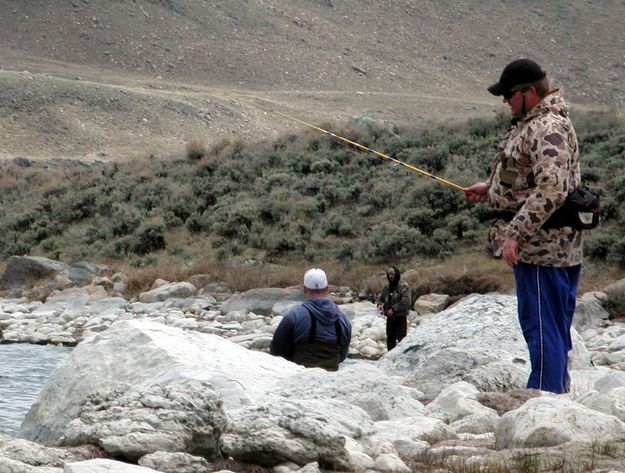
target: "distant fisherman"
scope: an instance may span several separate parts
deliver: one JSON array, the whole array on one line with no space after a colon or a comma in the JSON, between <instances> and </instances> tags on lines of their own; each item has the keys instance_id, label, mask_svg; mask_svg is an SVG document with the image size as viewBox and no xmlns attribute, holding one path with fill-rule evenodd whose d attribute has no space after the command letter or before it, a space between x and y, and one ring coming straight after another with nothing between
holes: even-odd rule
<instances>
[{"instance_id":1,"label":"distant fisherman","mask_svg":"<svg viewBox=\"0 0 625 473\"><path fill-rule=\"evenodd\" d=\"M324 271L316 267L307 271L304 276L304 293L306 300L300 305L288 311L274 333L270 348L270 353L307 367L320 367L330 371L338 370L339 365L347 356L351 339L351 324L345 315L333 301L327 297L328 293L328 281Z\"/></svg>"},{"instance_id":2,"label":"distant fisherman","mask_svg":"<svg viewBox=\"0 0 625 473\"><path fill-rule=\"evenodd\" d=\"M410 288L406 282L401 280L401 273L397 267L391 266L386 273L388 283L383 289L378 299L378 309L385 315L386 319L387 351L391 350L407 335L407 317L409 313L411 304L411 292Z\"/></svg>"},{"instance_id":3,"label":"distant fisherman","mask_svg":"<svg viewBox=\"0 0 625 473\"><path fill-rule=\"evenodd\" d=\"M466 198L474 202L488 202L501 214L510 216L495 220L488 235L494 255L503 258L515 274L519 321L530 353L531 373L526 387L557 393L569 392L570 379L567 368L568 352L572 347L570 329L575 308L577 288L582 260L582 232L570 226L554 227L547 222L550 217L580 183L580 170L578 146L574 128L568 117L568 107L557 90L552 90L545 72L535 61L520 58L506 66L498 82L489 87L487 91L496 96L503 96L503 101L510 106L513 119L510 127L500 144L489 180L472 185L465 190Z\"/></svg>"}]
</instances>

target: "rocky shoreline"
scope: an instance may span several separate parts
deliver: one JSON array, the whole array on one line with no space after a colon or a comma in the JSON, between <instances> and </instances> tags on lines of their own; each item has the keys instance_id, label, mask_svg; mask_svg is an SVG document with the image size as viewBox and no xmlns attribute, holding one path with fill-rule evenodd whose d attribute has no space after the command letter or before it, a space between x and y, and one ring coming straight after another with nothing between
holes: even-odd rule
<instances>
[{"instance_id":1,"label":"rocky shoreline","mask_svg":"<svg viewBox=\"0 0 625 473\"><path fill-rule=\"evenodd\" d=\"M34 264L49 264L43 259L21 257L30 270L14 271L20 261L14 260L1 278L6 288L13 270L21 284L29 278L22 275L46 273L47 282L28 292L42 296L36 301L15 291L0 301L0 340L4 343L50 343L77 346L57 368L24 421L17 438L0 435L0 471L49 473L72 472L211 472L231 468L235 471L315 472L320 470L401 472L418 471L462 471L479 466L482 471L520 471L522 462L533 462L543 471L560 471L568 461L572 471L620 471L625 452L625 372L625 325L612 322L603 305L625 285L622 280L602 293L586 293L578 300L571 358L572 392L559 396L523 389L530 363L516 317L516 297L502 294L469 295L449 306L449 297L437 294L419 299L412 314L408 336L391 352L386 354L384 321L371 302L361 300L348 288L334 288L333 295L353 323L353 335L349 358L336 373L302 367L267 354L273 331L286 311L303 299L298 288L264 288L233 294L222 285L210 284L200 275L183 282L157 281L151 289L130 300L123 298L124 275L107 275L98 266L87 263L32 272Z\"/></svg>"}]
</instances>

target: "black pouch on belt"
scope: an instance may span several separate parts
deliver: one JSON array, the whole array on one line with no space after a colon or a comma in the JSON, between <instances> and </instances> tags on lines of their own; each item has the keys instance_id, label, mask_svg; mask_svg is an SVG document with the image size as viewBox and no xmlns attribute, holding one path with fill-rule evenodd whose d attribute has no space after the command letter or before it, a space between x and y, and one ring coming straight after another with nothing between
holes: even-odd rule
<instances>
[{"instance_id":1,"label":"black pouch on belt","mask_svg":"<svg viewBox=\"0 0 625 473\"><path fill-rule=\"evenodd\" d=\"M586 187L580 185L572 192L567 197L565 201L549 218L542 227L546 229L553 228L559 228L569 226L580 230L597 228L601 211L599 195Z\"/></svg>"}]
</instances>

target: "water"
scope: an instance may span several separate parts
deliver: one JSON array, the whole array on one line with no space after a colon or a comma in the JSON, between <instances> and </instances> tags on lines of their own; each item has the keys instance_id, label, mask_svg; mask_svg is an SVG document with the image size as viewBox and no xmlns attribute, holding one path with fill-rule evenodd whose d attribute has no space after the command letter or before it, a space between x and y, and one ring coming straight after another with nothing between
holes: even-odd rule
<instances>
[{"instance_id":1,"label":"water","mask_svg":"<svg viewBox=\"0 0 625 473\"><path fill-rule=\"evenodd\" d=\"M0 346L0 432L13 436L18 431L22 421L30 408L35 402L45 383L58 363L71 352L72 348L49 345L9 344Z\"/></svg>"}]
</instances>

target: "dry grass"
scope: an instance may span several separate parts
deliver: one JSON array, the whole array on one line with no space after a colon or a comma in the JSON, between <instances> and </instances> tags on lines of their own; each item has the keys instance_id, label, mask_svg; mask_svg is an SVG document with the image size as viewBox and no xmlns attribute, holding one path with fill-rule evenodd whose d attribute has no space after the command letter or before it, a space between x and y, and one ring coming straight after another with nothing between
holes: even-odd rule
<instances>
[{"instance_id":1,"label":"dry grass","mask_svg":"<svg viewBox=\"0 0 625 473\"><path fill-rule=\"evenodd\" d=\"M245 291L253 288L272 287L287 287L301 284L304 272L311 267L320 267L325 270L331 285L338 286L347 286L351 288L359 288L364 280L377 270L374 266L366 265L356 265L346 270L338 263L334 262L313 264L303 262L295 263L284 266L265 264L260 265L230 262L220 264L215 261L207 260L188 267L176 266L169 263L145 268L135 268L125 264L115 266L115 271L120 271L127 275L129 279L128 290L126 296L130 297L149 289L154 281L159 278L169 281L184 281L193 275L200 274L208 275L209 281L222 283L234 291Z\"/></svg>"},{"instance_id":2,"label":"dry grass","mask_svg":"<svg viewBox=\"0 0 625 473\"><path fill-rule=\"evenodd\" d=\"M540 396L540 391L532 389L516 389L506 392L486 392L480 393L478 398L479 402L485 406L495 410L500 416L508 412L516 409L525 403L528 399Z\"/></svg>"},{"instance_id":3,"label":"dry grass","mask_svg":"<svg viewBox=\"0 0 625 473\"><path fill-rule=\"evenodd\" d=\"M377 294L386 283L385 271L390 264L342 263L334 260L317 262L295 261L281 265L228 261L220 263L212 257L193 264L174 263L164 259L155 266L136 268L124 263L101 261L116 271L120 271L129 276L128 297L148 289L157 278L169 281L183 281L196 274L208 274L211 281L225 284L234 291L243 291L254 288L267 287L285 287L299 285L306 270L312 267L319 267L325 270L331 285L348 287L356 291ZM481 254L462 254L444 261L421 261L396 264L402 271L402 277L410 286L413 292L413 300L423 294L434 293L448 294L454 298L473 293L508 292L514 289L514 279L512 271L502 262ZM608 284L625 277L625 272L622 268L602 266L600 271L584 266L578 294L594 290L600 290ZM207 254L207 251L189 249L194 254ZM179 241L183 245L189 242Z\"/></svg>"},{"instance_id":4,"label":"dry grass","mask_svg":"<svg viewBox=\"0 0 625 473\"><path fill-rule=\"evenodd\" d=\"M188 159L194 160L199 160L205 157L207 153L207 143L202 140L194 140L186 144L186 155Z\"/></svg>"}]
</instances>

